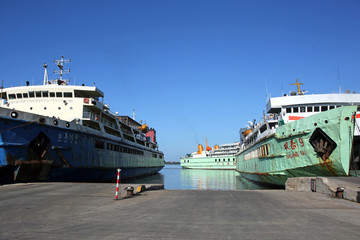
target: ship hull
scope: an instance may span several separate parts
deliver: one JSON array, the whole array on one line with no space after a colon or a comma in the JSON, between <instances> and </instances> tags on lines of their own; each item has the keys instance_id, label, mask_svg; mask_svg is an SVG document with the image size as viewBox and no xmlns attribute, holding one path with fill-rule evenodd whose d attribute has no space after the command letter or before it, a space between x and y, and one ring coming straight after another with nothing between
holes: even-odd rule
<instances>
[{"instance_id":1,"label":"ship hull","mask_svg":"<svg viewBox=\"0 0 360 240\"><path fill-rule=\"evenodd\" d=\"M52 118L17 111L17 118L5 117L11 115L10 110L0 109L1 113L0 122L0 182L42 181L104 181L116 179L117 169L121 168L121 178L129 178L152 174L161 170L164 165L164 159L159 158L159 152L134 143L130 143L125 140L107 135L85 127L74 122L65 122L57 119L55 127Z\"/></svg>"},{"instance_id":2,"label":"ship hull","mask_svg":"<svg viewBox=\"0 0 360 240\"><path fill-rule=\"evenodd\" d=\"M353 114L356 110L356 106L347 106L314 115L280 126L276 129L276 133L263 138L247 149L241 152L238 157L237 171L244 177L251 180L262 183L280 186L284 186L287 179L291 177L334 176L348 176L354 131Z\"/></svg>"},{"instance_id":3,"label":"ship hull","mask_svg":"<svg viewBox=\"0 0 360 240\"><path fill-rule=\"evenodd\" d=\"M230 170L235 170L236 168L236 157L234 156L225 156L221 157L215 157L195 158L181 158L180 160L180 164L182 168L195 169L209 169Z\"/></svg>"}]
</instances>

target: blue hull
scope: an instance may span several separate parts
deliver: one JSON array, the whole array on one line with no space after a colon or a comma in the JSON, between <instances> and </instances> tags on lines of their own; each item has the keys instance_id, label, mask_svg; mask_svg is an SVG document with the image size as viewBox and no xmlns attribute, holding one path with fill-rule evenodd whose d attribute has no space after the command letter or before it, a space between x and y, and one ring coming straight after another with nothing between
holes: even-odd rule
<instances>
[{"instance_id":1,"label":"blue hull","mask_svg":"<svg viewBox=\"0 0 360 240\"><path fill-rule=\"evenodd\" d=\"M164 159L154 158L155 151L133 144L129 144L119 138L117 141L112 138L108 138L86 132L39 122L21 120L3 117L0 117L0 182L25 181L104 181L116 179L117 173L117 168L121 169L121 178L129 178L156 173L162 169L164 165ZM127 150L121 153L122 148ZM46 123L53 120L47 119Z\"/></svg>"}]
</instances>

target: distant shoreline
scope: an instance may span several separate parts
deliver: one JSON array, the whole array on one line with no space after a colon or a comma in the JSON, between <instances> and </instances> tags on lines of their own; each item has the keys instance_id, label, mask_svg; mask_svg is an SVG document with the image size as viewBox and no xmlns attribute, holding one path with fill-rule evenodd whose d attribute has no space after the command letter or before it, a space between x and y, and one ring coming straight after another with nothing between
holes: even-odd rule
<instances>
[{"instance_id":1,"label":"distant shoreline","mask_svg":"<svg viewBox=\"0 0 360 240\"><path fill-rule=\"evenodd\" d=\"M165 160L165 164L174 165L178 165L181 163L179 162L166 162Z\"/></svg>"}]
</instances>

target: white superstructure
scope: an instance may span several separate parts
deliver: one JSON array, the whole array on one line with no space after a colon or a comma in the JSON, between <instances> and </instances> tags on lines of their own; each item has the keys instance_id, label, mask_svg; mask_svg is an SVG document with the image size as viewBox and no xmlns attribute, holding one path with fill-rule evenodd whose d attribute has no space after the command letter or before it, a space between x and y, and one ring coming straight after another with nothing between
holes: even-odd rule
<instances>
[{"instance_id":1,"label":"white superstructure","mask_svg":"<svg viewBox=\"0 0 360 240\"><path fill-rule=\"evenodd\" d=\"M293 92L290 96L286 95L281 97L270 98L267 104L266 109L271 116L275 116L284 121L285 124L289 122L295 121L308 116L343 106L351 105L355 105L360 106L360 94L356 93L344 93L322 94L315 94L307 95L303 92L300 91L299 85L302 84L297 81L294 85L298 85L298 92ZM360 124L360 113L359 115L360 108L358 107L356 116L357 120L356 122L359 127ZM355 136L360 136L359 128L355 126Z\"/></svg>"}]
</instances>

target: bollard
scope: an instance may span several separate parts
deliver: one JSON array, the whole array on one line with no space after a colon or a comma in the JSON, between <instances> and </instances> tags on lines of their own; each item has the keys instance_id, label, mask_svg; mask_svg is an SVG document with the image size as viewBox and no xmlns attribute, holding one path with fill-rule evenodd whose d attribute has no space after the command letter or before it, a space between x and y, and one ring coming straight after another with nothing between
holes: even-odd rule
<instances>
[{"instance_id":1,"label":"bollard","mask_svg":"<svg viewBox=\"0 0 360 240\"><path fill-rule=\"evenodd\" d=\"M121 169L117 169L117 179L116 190L116 194L115 199L118 200L118 195L119 185L120 173Z\"/></svg>"},{"instance_id":2,"label":"bollard","mask_svg":"<svg viewBox=\"0 0 360 240\"><path fill-rule=\"evenodd\" d=\"M131 197L133 194L134 188L132 186L128 186L124 188L125 191L126 189L127 193L126 197Z\"/></svg>"},{"instance_id":3,"label":"bollard","mask_svg":"<svg viewBox=\"0 0 360 240\"><path fill-rule=\"evenodd\" d=\"M335 196L339 198L343 198L343 193L345 189L344 187L337 187L337 192L336 190Z\"/></svg>"}]
</instances>

